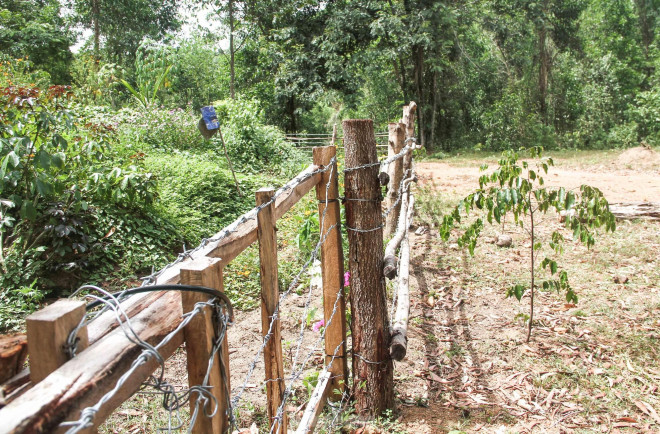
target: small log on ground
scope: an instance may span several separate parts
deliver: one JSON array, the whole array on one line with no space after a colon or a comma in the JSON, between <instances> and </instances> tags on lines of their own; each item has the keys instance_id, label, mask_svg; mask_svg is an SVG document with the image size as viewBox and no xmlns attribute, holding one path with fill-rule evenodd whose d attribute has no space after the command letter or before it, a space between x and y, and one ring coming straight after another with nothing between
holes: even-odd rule
<instances>
[{"instance_id":1,"label":"small log on ground","mask_svg":"<svg viewBox=\"0 0 660 434\"><path fill-rule=\"evenodd\" d=\"M402 253L401 258L400 276L399 279L397 305L392 333L390 352L392 359L399 361L403 359L407 352L407 332L410 302L409 287L409 268L410 258L408 237L405 237L401 244L401 249Z\"/></svg>"},{"instance_id":2,"label":"small log on ground","mask_svg":"<svg viewBox=\"0 0 660 434\"><path fill-rule=\"evenodd\" d=\"M660 203L650 203L618 203L609 205L610 212L618 219L635 219L656 220L660 220Z\"/></svg>"},{"instance_id":3,"label":"small log on ground","mask_svg":"<svg viewBox=\"0 0 660 434\"><path fill-rule=\"evenodd\" d=\"M6 335L0 336L0 383L3 383L18 374L22 369L27 357L27 339L25 334L16 334L12 335Z\"/></svg>"},{"instance_id":4,"label":"small log on ground","mask_svg":"<svg viewBox=\"0 0 660 434\"><path fill-rule=\"evenodd\" d=\"M324 371L319 375L317 385L314 390L295 434L306 434L314 431L320 415L325 405L325 400L329 391L328 387L332 372L328 371Z\"/></svg>"}]
</instances>

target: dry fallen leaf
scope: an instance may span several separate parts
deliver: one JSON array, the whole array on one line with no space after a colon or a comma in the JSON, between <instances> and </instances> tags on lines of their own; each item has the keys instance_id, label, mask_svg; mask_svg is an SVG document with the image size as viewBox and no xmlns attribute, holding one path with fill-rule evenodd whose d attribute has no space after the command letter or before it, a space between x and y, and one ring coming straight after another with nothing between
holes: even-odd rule
<instances>
[{"instance_id":1,"label":"dry fallen leaf","mask_svg":"<svg viewBox=\"0 0 660 434\"><path fill-rule=\"evenodd\" d=\"M638 423L637 420L631 417L621 417L616 419L617 422L625 422L634 423Z\"/></svg>"},{"instance_id":2,"label":"dry fallen leaf","mask_svg":"<svg viewBox=\"0 0 660 434\"><path fill-rule=\"evenodd\" d=\"M660 424L660 417L654 408L648 403L641 401L636 401L635 404L641 411L651 417L659 424Z\"/></svg>"}]
</instances>

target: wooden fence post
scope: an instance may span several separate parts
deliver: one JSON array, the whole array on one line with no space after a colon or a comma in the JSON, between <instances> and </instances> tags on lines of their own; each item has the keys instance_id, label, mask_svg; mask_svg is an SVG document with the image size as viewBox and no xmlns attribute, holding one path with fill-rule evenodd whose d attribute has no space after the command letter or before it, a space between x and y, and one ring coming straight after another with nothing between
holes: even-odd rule
<instances>
[{"instance_id":1,"label":"wooden fence post","mask_svg":"<svg viewBox=\"0 0 660 434\"><path fill-rule=\"evenodd\" d=\"M389 178L389 183L386 204L386 210L394 206L386 218L384 235L388 237L392 235L396 228L401 207L400 202L394 207L399 193L400 184L403 177L403 163L402 159L399 159L389 164L388 170ZM390 123L388 126L389 135L388 140L388 158L398 154L404 146L405 134L405 125L401 123Z\"/></svg>"},{"instance_id":2,"label":"wooden fence post","mask_svg":"<svg viewBox=\"0 0 660 434\"><path fill-rule=\"evenodd\" d=\"M349 243L350 295L352 317L354 394L356 399L356 412L363 417L375 417L394 407L393 365L389 352L390 337L384 278L382 274L383 256L383 236L381 212L381 189L378 177L379 168L372 120L345 120L343 124L345 143L345 157L346 167L345 176L346 220Z\"/></svg>"},{"instance_id":3,"label":"wooden fence post","mask_svg":"<svg viewBox=\"0 0 660 434\"><path fill-rule=\"evenodd\" d=\"M415 113L417 106L415 102L411 100L410 104L403 107L403 116L401 122L405 125L406 131L405 137L406 141L405 144L413 147L414 144L416 148L421 148L421 144L419 143L416 144L408 139L414 139L415 135L414 127L415 121ZM403 158L403 170L404 172L412 168L412 152L410 152Z\"/></svg>"},{"instance_id":4,"label":"wooden fence post","mask_svg":"<svg viewBox=\"0 0 660 434\"><path fill-rule=\"evenodd\" d=\"M79 324L86 312L84 301L63 299L56 302L32 314L26 318L29 360L30 360L30 379L35 384L41 381L69 360L65 347L69 335ZM88 335L86 327L82 327L78 333L77 352L81 351L88 346Z\"/></svg>"},{"instance_id":5,"label":"wooden fence post","mask_svg":"<svg viewBox=\"0 0 660 434\"><path fill-rule=\"evenodd\" d=\"M333 129L331 141L330 146L334 146L336 145L337 135L337 123L333 124Z\"/></svg>"},{"instance_id":6,"label":"wooden fence post","mask_svg":"<svg viewBox=\"0 0 660 434\"><path fill-rule=\"evenodd\" d=\"M216 340L216 326L213 309L209 306L204 308L203 315L198 315L184 328L184 338L186 343L188 378L189 387L202 385L206 375L214 341ZM212 418L205 417L203 405L198 408L198 415L192 432L198 434L211 433L215 434L226 433L229 429L229 424L227 412L227 390L231 390L229 380L229 363L227 337L225 333L222 351L215 355L212 370L210 374L208 384L211 388L211 392L217 401L217 411ZM181 284L188 285L202 286L223 291L223 272L220 259L204 257L187 264L180 271ZM191 292L182 292L181 297L182 310L184 314L193 310L196 303L209 301L210 297L206 294ZM193 394L190 400L191 414L195 410L197 395ZM214 402L210 401L208 405L208 413L212 412ZM222 374L220 356L225 367L225 378Z\"/></svg>"},{"instance_id":7,"label":"wooden fence post","mask_svg":"<svg viewBox=\"0 0 660 434\"><path fill-rule=\"evenodd\" d=\"M277 246L275 227L274 200L273 202L274 188L262 188L256 192L256 206L270 203L260 210L257 215L260 264L262 334L266 336L270 329L271 334L264 350L265 373L267 384L267 403L269 420L271 427L276 424L275 433L286 433L288 428L288 419L285 411L283 411L281 422L274 419L282 402L285 390L281 338L281 328L279 314L272 327L270 325L279 302L278 275Z\"/></svg>"},{"instance_id":8,"label":"wooden fence post","mask_svg":"<svg viewBox=\"0 0 660 434\"><path fill-rule=\"evenodd\" d=\"M317 147L313 149L313 161L315 165L324 166L332 165L332 169L323 173L323 177L316 188L316 195L319 202L318 206L321 237L326 237L324 242L321 246L321 259L323 291L324 320L326 325L325 334L326 365L332 360L330 389L331 393L330 397L335 400L341 399L344 390L348 372L346 356L346 306L343 288L344 261L342 245L340 207L338 199L338 180L337 163L331 161L336 155L336 149L333 145L328 147Z\"/></svg>"}]
</instances>

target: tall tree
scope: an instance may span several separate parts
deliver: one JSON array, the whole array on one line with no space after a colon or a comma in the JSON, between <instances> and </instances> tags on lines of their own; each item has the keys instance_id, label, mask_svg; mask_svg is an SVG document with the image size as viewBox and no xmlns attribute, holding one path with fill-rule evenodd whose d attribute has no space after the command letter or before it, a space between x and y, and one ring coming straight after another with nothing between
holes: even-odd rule
<instances>
[{"instance_id":1,"label":"tall tree","mask_svg":"<svg viewBox=\"0 0 660 434\"><path fill-rule=\"evenodd\" d=\"M158 40L179 28L180 24L177 17L177 0L163 0L155 2L148 0L69 0L69 5L74 12L74 21L87 28L93 30L94 46L94 53L97 59L104 56L111 61L126 66L132 66L137 48L142 40L146 37Z\"/></svg>"},{"instance_id":2,"label":"tall tree","mask_svg":"<svg viewBox=\"0 0 660 434\"><path fill-rule=\"evenodd\" d=\"M60 6L58 0L4 0L0 5L0 52L4 53L16 58L27 56L36 67L50 73L52 81L56 84L67 84L70 80L69 67L73 57L69 48L74 40L73 36L64 20L60 15Z\"/></svg>"}]
</instances>

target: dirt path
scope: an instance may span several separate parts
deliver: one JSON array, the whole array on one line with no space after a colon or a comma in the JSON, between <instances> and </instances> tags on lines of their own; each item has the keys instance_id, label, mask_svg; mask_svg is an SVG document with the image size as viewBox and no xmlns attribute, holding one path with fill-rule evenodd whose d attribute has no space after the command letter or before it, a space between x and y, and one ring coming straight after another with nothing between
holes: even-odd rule
<instances>
[{"instance_id":1,"label":"dirt path","mask_svg":"<svg viewBox=\"0 0 660 434\"><path fill-rule=\"evenodd\" d=\"M660 172L643 172L617 167L605 167L600 171L592 171L563 168L558 163L558 167L551 168L545 179L548 186L563 186L567 188L574 188L584 184L590 185L601 189L610 203L629 202L660 202ZM432 184L440 191L465 195L478 187L478 179L481 174L478 161L471 166L461 167L442 162L423 162L418 164L417 170L423 179Z\"/></svg>"},{"instance_id":2,"label":"dirt path","mask_svg":"<svg viewBox=\"0 0 660 434\"><path fill-rule=\"evenodd\" d=\"M620 222L616 233L599 239L591 251L572 241L566 241L566 253L558 259L580 299L578 306L566 303L557 293L537 292L533 340L526 345L524 315L529 313L529 297L524 297L521 303L504 297L508 286L528 280L530 242L522 229L507 225L506 230L513 238L513 247L504 250L481 240L472 258L456 245L457 230L447 244L440 241L432 220L418 214L415 223L430 229L425 235L411 237L411 313L408 357L395 368L400 415L398 428L401 432L430 433L513 433L660 432L660 268L660 223ZM614 164L581 168L563 168L558 164L547 178L548 184L575 187L585 182L601 188L609 201L660 201L660 173L654 167L636 171ZM419 163L420 184L429 188L424 194L457 200L477 186L478 164L433 162ZM572 237L552 215L541 220L541 236L546 236L553 230L563 230L567 240ZM483 240L496 235L502 228L485 226Z\"/></svg>"}]
</instances>

